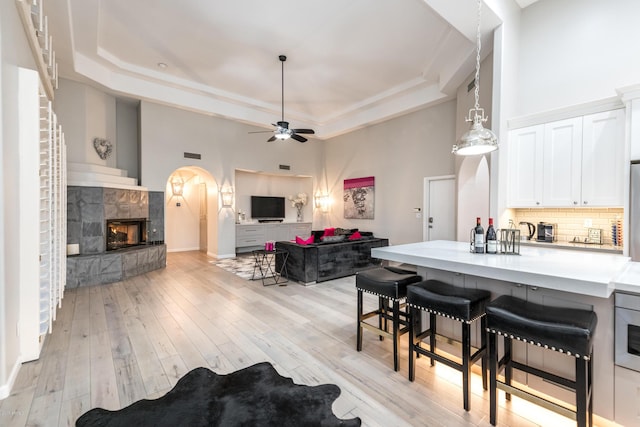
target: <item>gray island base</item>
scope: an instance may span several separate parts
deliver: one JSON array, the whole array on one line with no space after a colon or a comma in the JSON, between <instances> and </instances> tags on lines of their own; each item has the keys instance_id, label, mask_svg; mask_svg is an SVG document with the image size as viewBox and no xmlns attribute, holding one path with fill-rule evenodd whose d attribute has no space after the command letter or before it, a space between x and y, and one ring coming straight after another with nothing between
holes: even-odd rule
<instances>
[{"instance_id":1,"label":"gray island base","mask_svg":"<svg viewBox=\"0 0 640 427\"><path fill-rule=\"evenodd\" d=\"M469 242L431 241L372 249L372 257L394 262L415 265L423 280L436 279L456 286L489 290L492 294L492 299L502 295L510 295L543 305L587 309L594 310L599 318L594 338L594 414L608 420L614 420L615 389L614 384L614 280L627 266L629 258L613 254L577 252L559 249L522 247L520 255L502 255L474 254L469 251ZM513 349L515 356L548 371L572 377L575 363L572 357L521 342L515 340ZM528 377L515 370L514 380L527 385L533 389L571 404L575 402L573 393L562 388L533 377ZM454 325L443 322L438 332L460 340ZM473 332L473 345L478 345L481 331L478 324Z\"/></svg>"}]
</instances>

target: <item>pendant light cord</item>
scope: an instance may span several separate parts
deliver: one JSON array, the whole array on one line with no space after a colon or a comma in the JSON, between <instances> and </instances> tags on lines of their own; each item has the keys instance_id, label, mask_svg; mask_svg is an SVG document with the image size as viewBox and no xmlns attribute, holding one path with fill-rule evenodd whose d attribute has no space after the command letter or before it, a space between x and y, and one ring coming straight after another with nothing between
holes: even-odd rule
<instances>
[{"instance_id":1,"label":"pendant light cord","mask_svg":"<svg viewBox=\"0 0 640 427\"><path fill-rule=\"evenodd\" d=\"M476 61L475 84L475 92L474 90L475 98L475 111L479 110L479 98L480 62L481 38L481 32L480 28L481 18L481 12L482 0L477 1L478 6L477 15L477 27L476 38L477 48Z\"/></svg>"}]
</instances>

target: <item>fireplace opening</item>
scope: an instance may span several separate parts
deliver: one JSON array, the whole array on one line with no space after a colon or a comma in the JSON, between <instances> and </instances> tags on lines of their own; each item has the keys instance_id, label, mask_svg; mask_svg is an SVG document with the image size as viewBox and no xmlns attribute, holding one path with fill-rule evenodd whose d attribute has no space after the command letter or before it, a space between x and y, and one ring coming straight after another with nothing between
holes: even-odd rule
<instances>
[{"instance_id":1,"label":"fireplace opening","mask_svg":"<svg viewBox=\"0 0 640 427\"><path fill-rule=\"evenodd\" d=\"M113 219L111 220L107 220L106 225L107 236L106 241L106 250L108 251L131 247L146 244L146 229L147 219Z\"/></svg>"}]
</instances>

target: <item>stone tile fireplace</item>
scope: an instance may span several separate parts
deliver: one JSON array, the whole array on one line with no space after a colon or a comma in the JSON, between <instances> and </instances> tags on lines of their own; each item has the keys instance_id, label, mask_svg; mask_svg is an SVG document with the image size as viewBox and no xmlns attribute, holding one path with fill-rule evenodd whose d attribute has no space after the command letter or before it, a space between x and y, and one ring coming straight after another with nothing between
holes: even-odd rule
<instances>
[{"instance_id":1,"label":"stone tile fireplace","mask_svg":"<svg viewBox=\"0 0 640 427\"><path fill-rule=\"evenodd\" d=\"M67 244L78 244L80 254L67 256L67 287L71 288L80 286L110 283L160 268L166 266L166 247L164 243L164 192L149 192L144 189L130 189L99 187L67 186Z\"/></svg>"}]
</instances>

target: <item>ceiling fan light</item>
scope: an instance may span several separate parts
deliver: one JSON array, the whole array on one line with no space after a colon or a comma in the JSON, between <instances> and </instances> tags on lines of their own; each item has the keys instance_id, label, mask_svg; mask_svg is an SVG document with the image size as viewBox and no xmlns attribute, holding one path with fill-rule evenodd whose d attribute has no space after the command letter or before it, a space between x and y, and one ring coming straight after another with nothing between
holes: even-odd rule
<instances>
[{"instance_id":1,"label":"ceiling fan light","mask_svg":"<svg viewBox=\"0 0 640 427\"><path fill-rule=\"evenodd\" d=\"M276 139L283 140L289 139L291 135L285 132L279 132L275 134Z\"/></svg>"}]
</instances>

